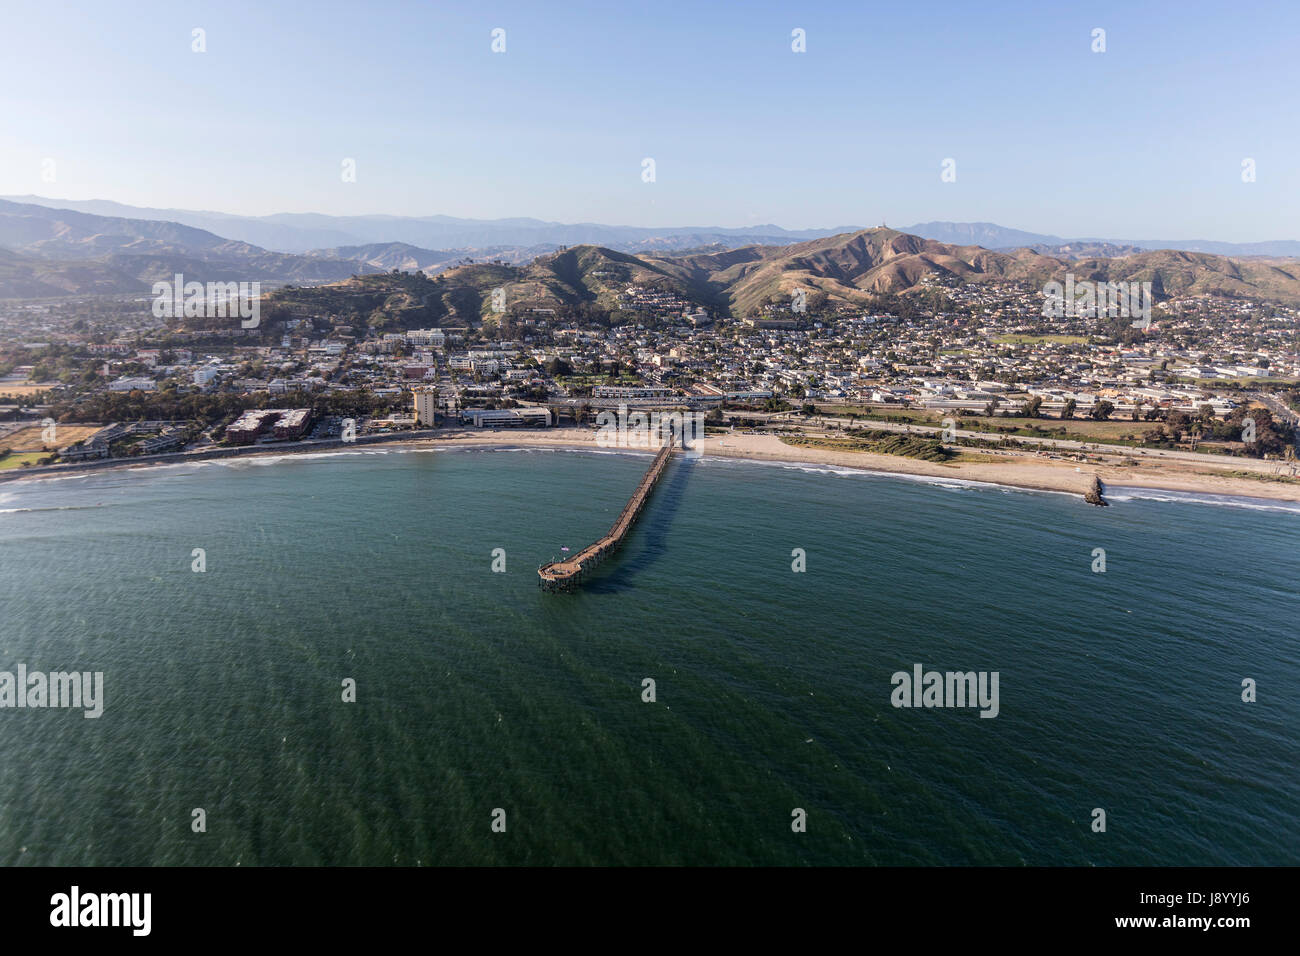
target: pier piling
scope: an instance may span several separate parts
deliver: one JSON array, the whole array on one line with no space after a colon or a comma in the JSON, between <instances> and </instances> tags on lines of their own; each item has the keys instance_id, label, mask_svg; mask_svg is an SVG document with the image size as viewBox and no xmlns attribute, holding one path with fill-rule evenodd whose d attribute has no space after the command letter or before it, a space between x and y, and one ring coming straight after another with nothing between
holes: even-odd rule
<instances>
[{"instance_id":1,"label":"pier piling","mask_svg":"<svg viewBox=\"0 0 1300 956\"><path fill-rule=\"evenodd\" d=\"M674 448L673 438L662 447L608 533L570 559L544 564L538 570L540 587L552 592L573 590L579 587L588 574L619 547L631 529L659 478Z\"/></svg>"}]
</instances>

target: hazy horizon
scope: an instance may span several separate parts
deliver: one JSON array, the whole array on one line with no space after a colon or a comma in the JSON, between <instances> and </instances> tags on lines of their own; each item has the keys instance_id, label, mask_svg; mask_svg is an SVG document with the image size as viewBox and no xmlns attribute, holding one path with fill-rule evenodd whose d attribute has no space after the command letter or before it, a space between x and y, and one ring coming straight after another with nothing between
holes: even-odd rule
<instances>
[{"instance_id":1,"label":"hazy horizon","mask_svg":"<svg viewBox=\"0 0 1300 956\"><path fill-rule=\"evenodd\" d=\"M1277 120L1274 91L1295 86L1290 48L1300 11L1280 4L1257 7L1244 19L1230 5L1157 3L1139 11L1105 1L1074 12L1007 0L971 9L924 5L884 10L832 3L813 9L770 3L702 9L677 1L623 11L583 3L563 18L529 4L414 6L287 3L273 10L240 1L220 10L185 11L147 0L127 16L80 1L56 10L34 3L12 4L5 22L12 50L0 66L8 122L0 133L0 194L35 194L251 216L298 214L527 218L566 223L781 225L788 230L831 229L842 223L990 222L1058 236L1202 237L1242 243L1288 236L1300 211L1299 133ZM1095 29L1105 29L1106 51L1093 52ZM342 181L344 161L354 160L355 181ZM1255 181L1242 181L1244 161L1254 161ZM941 179L944 161L953 160L954 182ZM654 159L654 181L643 180L645 159Z\"/></svg>"},{"instance_id":2,"label":"hazy horizon","mask_svg":"<svg viewBox=\"0 0 1300 956\"><path fill-rule=\"evenodd\" d=\"M63 202L74 204L107 203L148 212L171 212L243 219L274 219L284 217L313 217L365 220L380 220L384 219L422 221L442 219L489 224L527 222L550 226L576 227L587 226L616 229L692 232L724 231L749 233L766 228L797 234L814 232L827 236L875 228L882 226L904 232L914 227L938 223L956 226L989 226L1008 231L1029 233L1058 238L1065 242L1148 242L1160 240L1232 244L1213 236L1124 236L1108 235L1088 236L1066 235L1050 229L1027 229L1017 225L982 220L969 222L936 221L898 224L856 225L842 224L834 226L795 228L778 223L758 223L750 225L736 225L725 223L684 223L656 227L637 223L541 219L537 217L517 215L493 218L455 217L440 213L417 214L359 213L337 216L316 210L296 211L283 210L262 215L245 215L224 210L177 207L139 207L98 196L84 199L33 194L3 194L0 200L15 202L39 201L33 204L62 208L52 204ZM1288 236L1268 236L1242 241L1242 245L1300 241Z\"/></svg>"}]
</instances>

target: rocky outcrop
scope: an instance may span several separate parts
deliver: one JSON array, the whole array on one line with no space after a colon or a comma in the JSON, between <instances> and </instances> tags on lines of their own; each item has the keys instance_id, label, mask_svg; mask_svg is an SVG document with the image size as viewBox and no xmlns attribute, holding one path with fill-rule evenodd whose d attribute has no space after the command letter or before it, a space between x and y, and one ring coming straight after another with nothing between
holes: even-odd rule
<instances>
[{"instance_id":1,"label":"rocky outcrop","mask_svg":"<svg viewBox=\"0 0 1300 956\"><path fill-rule=\"evenodd\" d=\"M1097 506L1109 506L1109 503L1104 499L1103 494L1105 489L1099 477L1094 475L1090 485L1084 496L1084 500L1090 504Z\"/></svg>"}]
</instances>

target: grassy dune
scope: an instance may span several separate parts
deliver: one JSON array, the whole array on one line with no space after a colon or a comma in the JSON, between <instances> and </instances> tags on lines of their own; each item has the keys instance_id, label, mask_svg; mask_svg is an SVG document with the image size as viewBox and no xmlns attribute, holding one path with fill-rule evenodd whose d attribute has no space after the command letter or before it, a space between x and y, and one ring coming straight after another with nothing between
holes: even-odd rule
<instances>
[{"instance_id":1,"label":"grassy dune","mask_svg":"<svg viewBox=\"0 0 1300 956\"><path fill-rule=\"evenodd\" d=\"M890 432L868 431L853 432L849 438L821 438L805 436L782 436L782 442L797 447L814 447L837 451L857 451L900 456L935 462L945 462L954 457L954 453L944 447L940 441Z\"/></svg>"}]
</instances>

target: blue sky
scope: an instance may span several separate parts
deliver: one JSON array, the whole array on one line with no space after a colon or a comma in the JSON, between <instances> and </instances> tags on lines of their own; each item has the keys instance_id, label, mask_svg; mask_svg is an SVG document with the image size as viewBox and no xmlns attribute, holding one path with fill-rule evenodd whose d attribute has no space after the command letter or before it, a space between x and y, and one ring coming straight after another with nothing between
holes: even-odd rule
<instances>
[{"instance_id":1,"label":"blue sky","mask_svg":"<svg viewBox=\"0 0 1300 956\"><path fill-rule=\"evenodd\" d=\"M261 215L276 212L511 217L656 226L777 224L790 228L981 220L1056 235L1244 241L1300 237L1300 133L1292 106L1300 77L1300 3L1048 2L765 3L722 0L471 2L32 2L9 0L0 18L0 192ZM1092 53L1091 31L1106 29L1106 53ZM491 52L491 30L505 29L506 53ZM794 28L806 30L807 52L791 52ZM356 159L356 183L341 181L343 159ZM206 30L206 53L190 50L195 27ZM940 181L945 158L956 161L956 182ZM1256 163L1256 182L1241 182L1244 158ZM645 157L655 159L655 183L641 181ZM42 180L45 159L54 159L54 183Z\"/></svg>"}]
</instances>

